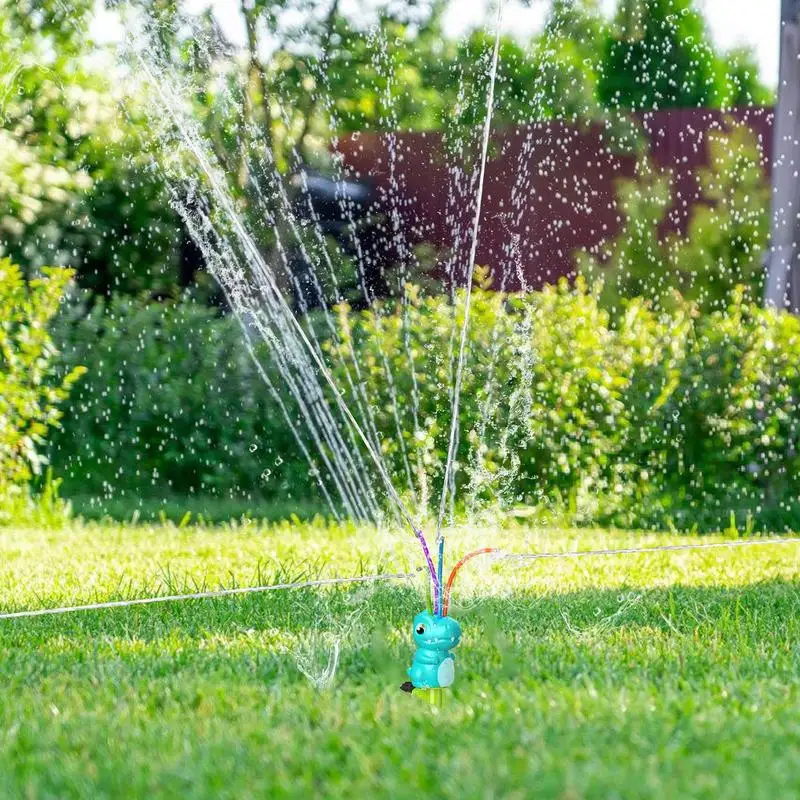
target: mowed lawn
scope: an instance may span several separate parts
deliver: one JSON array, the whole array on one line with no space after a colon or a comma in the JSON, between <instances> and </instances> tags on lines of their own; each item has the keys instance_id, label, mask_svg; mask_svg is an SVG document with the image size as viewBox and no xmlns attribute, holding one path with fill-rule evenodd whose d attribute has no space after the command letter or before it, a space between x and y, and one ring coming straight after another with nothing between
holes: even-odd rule
<instances>
[{"instance_id":1,"label":"mowed lawn","mask_svg":"<svg viewBox=\"0 0 800 800\"><path fill-rule=\"evenodd\" d=\"M398 691L411 657L411 618L424 605L422 580L290 591L0 622L0 798L226 798L275 797L508 798L800 798L800 543L765 547L504 564L470 562L458 580L451 612L464 626L455 684L442 711ZM57 532L0 530L0 611L300 578L411 569L421 563L412 537L404 533L289 523L275 527L243 525L212 529L91 524ZM447 539L452 561L470 546L495 543L520 552L674 542L676 538L593 531L552 531L521 527L502 530L457 530Z\"/></svg>"}]
</instances>

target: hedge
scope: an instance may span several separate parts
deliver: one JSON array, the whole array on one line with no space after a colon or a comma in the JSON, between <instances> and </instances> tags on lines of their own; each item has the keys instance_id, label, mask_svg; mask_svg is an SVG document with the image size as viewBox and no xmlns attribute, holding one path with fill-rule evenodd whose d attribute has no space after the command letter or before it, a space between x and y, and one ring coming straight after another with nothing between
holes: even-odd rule
<instances>
[{"instance_id":1,"label":"hedge","mask_svg":"<svg viewBox=\"0 0 800 800\"><path fill-rule=\"evenodd\" d=\"M654 312L643 299L627 301L623 313L611 318L598 302L599 293L580 282L512 297L483 288L475 289L461 409L457 480L460 506L469 510L526 505L574 523L709 529L729 524L732 514L739 523L782 530L800 522L800 465L798 457L800 321L791 315L762 310L733 293L726 309L701 315L693 304L680 302L668 311ZM120 299L64 314L57 327L66 371L86 362L90 372L72 393L60 431L52 439L51 456L69 491L109 498L171 493L249 496L277 502L319 502L319 494L291 434L245 350L238 325L232 317L188 301L161 304ZM335 335L324 344L329 363L349 402L375 434L396 486L423 514L437 508L447 442L456 325L461 321L463 296L454 305L444 296L423 297L411 288L406 301L363 311L335 309Z\"/></svg>"}]
</instances>

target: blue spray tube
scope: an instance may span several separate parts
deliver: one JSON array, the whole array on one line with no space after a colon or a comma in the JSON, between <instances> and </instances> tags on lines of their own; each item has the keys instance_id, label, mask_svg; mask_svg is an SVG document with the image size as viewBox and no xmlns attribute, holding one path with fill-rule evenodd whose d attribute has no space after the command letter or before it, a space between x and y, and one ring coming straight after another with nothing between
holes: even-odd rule
<instances>
[{"instance_id":1,"label":"blue spray tube","mask_svg":"<svg viewBox=\"0 0 800 800\"><path fill-rule=\"evenodd\" d=\"M434 612L440 616L443 616L443 558L445 541L443 536L440 536L438 546L438 562L437 566L438 588L438 597Z\"/></svg>"}]
</instances>

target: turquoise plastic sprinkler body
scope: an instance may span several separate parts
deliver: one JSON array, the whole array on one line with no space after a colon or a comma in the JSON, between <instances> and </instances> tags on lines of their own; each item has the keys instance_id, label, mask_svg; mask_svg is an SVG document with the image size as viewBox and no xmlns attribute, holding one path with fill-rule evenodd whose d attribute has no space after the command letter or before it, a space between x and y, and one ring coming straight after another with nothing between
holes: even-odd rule
<instances>
[{"instance_id":1,"label":"turquoise plastic sprinkler body","mask_svg":"<svg viewBox=\"0 0 800 800\"><path fill-rule=\"evenodd\" d=\"M455 657L451 651L460 643L462 633L459 623L452 618L435 615L426 610L416 615L413 622L413 637L416 647L412 663L407 672L410 680L401 686L404 691L411 692L418 690L440 690L453 685L455 674ZM433 703L435 698L428 696Z\"/></svg>"}]
</instances>

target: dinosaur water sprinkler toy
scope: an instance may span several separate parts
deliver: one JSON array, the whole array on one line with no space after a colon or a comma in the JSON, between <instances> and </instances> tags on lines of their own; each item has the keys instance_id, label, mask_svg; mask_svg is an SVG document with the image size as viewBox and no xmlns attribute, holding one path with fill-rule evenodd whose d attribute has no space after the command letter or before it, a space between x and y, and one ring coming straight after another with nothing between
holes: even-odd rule
<instances>
[{"instance_id":1,"label":"dinosaur water sprinkler toy","mask_svg":"<svg viewBox=\"0 0 800 800\"><path fill-rule=\"evenodd\" d=\"M413 638L417 648L408 674L411 680L403 684L403 690L409 692L419 689L440 689L449 687L453 683L455 675L455 658L451 651L458 645L461 639L461 628L458 622L450 617L436 616L427 610L416 615L413 622Z\"/></svg>"},{"instance_id":2,"label":"dinosaur water sprinkler toy","mask_svg":"<svg viewBox=\"0 0 800 800\"><path fill-rule=\"evenodd\" d=\"M433 592L433 612L426 610L417 614L413 621L413 638L416 648L412 663L407 672L410 679L401 685L402 690L409 693L415 692L435 705L441 706L443 702L442 690L451 686L455 678L455 657L451 651L461 642L462 633L460 624L448 615L450 596L456 575L463 565L475 556L497 552L495 548L481 548L462 557L452 570L446 584L443 580L444 537L439 539L438 568L435 575L431 569Z\"/></svg>"}]
</instances>

